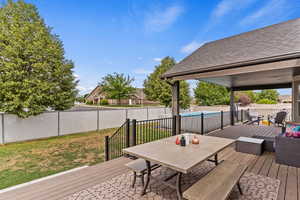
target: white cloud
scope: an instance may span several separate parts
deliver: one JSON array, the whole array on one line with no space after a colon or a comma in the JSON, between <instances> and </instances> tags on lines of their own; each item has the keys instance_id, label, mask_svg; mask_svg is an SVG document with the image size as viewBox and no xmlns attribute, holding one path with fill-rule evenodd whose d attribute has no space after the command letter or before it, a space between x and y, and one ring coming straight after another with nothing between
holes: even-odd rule
<instances>
[{"instance_id":1,"label":"white cloud","mask_svg":"<svg viewBox=\"0 0 300 200\"><path fill-rule=\"evenodd\" d=\"M86 87L78 85L76 87L77 91L78 89L80 94L81 92L81 94L84 93L88 93L94 89L94 87Z\"/></svg>"},{"instance_id":2,"label":"white cloud","mask_svg":"<svg viewBox=\"0 0 300 200\"><path fill-rule=\"evenodd\" d=\"M181 53L189 54L193 52L197 49L204 44L204 42L200 43L200 42L193 41L188 44L182 47L180 51L181 51Z\"/></svg>"},{"instance_id":3,"label":"white cloud","mask_svg":"<svg viewBox=\"0 0 300 200\"><path fill-rule=\"evenodd\" d=\"M86 91L87 89L85 87L77 85L76 88L80 91Z\"/></svg>"},{"instance_id":4,"label":"white cloud","mask_svg":"<svg viewBox=\"0 0 300 200\"><path fill-rule=\"evenodd\" d=\"M75 73L73 74L76 80L77 80L81 77L77 74Z\"/></svg>"},{"instance_id":5,"label":"white cloud","mask_svg":"<svg viewBox=\"0 0 300 200\"><path fill-rule=\"evenodd\" d=\"M223 0L221 1L220 1L212 12L212 17L217 18L223 17L224 16L234 11L240 10L248 6L252 3L256 1L257 0Z\"/></svg>"},{"instance_id":6,"label":"white cloud","mask_svg":"<svg viewBox=\"0 0 300 200\"><path fill-rule=\"evenodd\" d=\"M251 14L247 16L243 19L240 22L241 25L247 25L257 23L259 23L263 25L267 24L272 21L279 20L290 14L290 13L294 11L293 7L292 6L288 0L269 0L266 4Z\"/></svg>"},{"instance_id":7,"label":"white cloud","mask_svg":"<svg viewBox=\"0 0 300 200\"><path fill-rule=\"evenodd\" d=\"M157 62L161 62L162 58L153 58L153 61Z\"/></svg>"},{"instance_id":8,"label":"white cloud","mask_svg":"<svg viewBox=\"0 0 300 200\"><path fill-rule=\"evenodd\" d=\"M146 14L145 22L145 28L147 31L154 32L160 32L165 30L175 23L179 16L184 12L184 8L181 6L177 5L173 5L164 9L159 9L157 8L153 10Z\"/></svg>"},{"instance_id":9,"label":"white cloud","mask_svg":"<svg viewBox=\"0 0 300 200\"><path fill-rule=\"evenodd\" d=\"M152 73L152 71L151 70L147 70L142 68L138 68L133 71L135 74L146 75Z\"/></svg>"}]
</instances>

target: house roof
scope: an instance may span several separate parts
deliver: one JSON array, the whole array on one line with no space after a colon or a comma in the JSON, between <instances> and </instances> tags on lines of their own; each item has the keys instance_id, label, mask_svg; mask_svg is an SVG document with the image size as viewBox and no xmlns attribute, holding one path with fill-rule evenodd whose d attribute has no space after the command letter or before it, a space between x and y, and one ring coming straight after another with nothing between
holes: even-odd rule
<instances>
[{"instance_id":1,"label":"house roof","mask_svg":"<svg viewBox=\"0 0 300 200\"><path fill-rule=\"evenodd\" d=\"M89 94L86 98L86 99L92 96L97 96L101 94L105 95L104 96L106 95L102 92L101 87L102 86L97 85ZM144 89L142 88L136 88L134 94L133 92L132 96L138 99L143 99L145 98Z\"/></svg>"},{"instance_id":2,"label":"house roof","mask_svg":"<svg viewBox=\"0 0 300 200\"><path fill-rule=\"evenodd\" d=\"M173 67L162 76L164 78L171 78L179 76L212 71L239 67L272 62L296 58L300 58L300 18L273 25L219 40L207 43L202 46Z\"/></svg>"}]
</instances>

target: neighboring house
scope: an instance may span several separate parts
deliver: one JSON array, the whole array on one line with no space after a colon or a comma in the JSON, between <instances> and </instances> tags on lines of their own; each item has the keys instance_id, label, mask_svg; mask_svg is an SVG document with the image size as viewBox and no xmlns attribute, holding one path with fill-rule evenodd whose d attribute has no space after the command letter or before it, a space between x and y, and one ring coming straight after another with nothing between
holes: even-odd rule
<instances>
[{"instance_id":1,"label":"neighboring house","mask_svg":"<svg viewBox=\"0 0 300 200\"><path fill-rule=\"evenodd\" d=\"M135 93L130 96L129 98L123 99L120 100L120 104L125 105L132 105L149 104L153 104L158 103L146 99L146 95L144 93L143 88L136 88L136 89ZM118 99L109 99L107 98L105 93L101 91L101 86L97 86L96 88L92 90L90 94L86 97L86 101L91 102L94 104L98 104L103 99L107 99L109 104L111 105L115 105L118 104Z\"/></svg>"},{"instance_id":2,"label":"neighboring house","mask_svg":"<svg viewBox=\"0 0 300 200\"><path fill-rule=\"evenodd\" d=\"M282 103L292 103L292 96L290 95L280 95L279 98L279 102Z\"/></svg>"}]
</instances>

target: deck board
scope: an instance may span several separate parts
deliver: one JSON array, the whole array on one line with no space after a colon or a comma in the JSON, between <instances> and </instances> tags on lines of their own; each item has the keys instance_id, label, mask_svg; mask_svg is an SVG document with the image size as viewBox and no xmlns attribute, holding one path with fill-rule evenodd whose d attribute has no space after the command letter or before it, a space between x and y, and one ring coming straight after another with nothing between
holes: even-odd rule
<instances>
[{"instance_id":1,"label":"deck board","mask_svg":"<svg viewBox=\"0 0 300 200\"><path fill-rule=\"evenodd\" d=\"M285 200L297 200L298 191L297 190L297 168L288 166L288 170L287 179L286 187L286 191Z\"/></svg>"},{"instance_id":2,"label":"deck board","mask_svg":"<svg viewBox=\"0 0 300 200\"><path fill-rule=\"evenodd\" d=\"M288 171L288 166L282 165L280 165L277 178L281 181L281 183L279 188L279 192L277 200L283 200L285 199L286 189L286 183Z\"/></svg>"},{"instance_id":3,"label":"deck board","mask_svg":"<svg viewBox=\"0 0 300 200\"><path fill-rule=\"evenodd\" d=\"M66 196L101 183L111 178L122 174L128 171L128 169L124 165L130 161L128 158L124 158L122 157L111 161L99 164L53 178L12 191L0 194L0 200L55 200L62 199ZM275 161L275 154L266 152L260 156L235 152L234 145L233 145L223 150L219 155L219 160L228 160L240 163L245 164L249 167L246 171L261 175L279 179L281 182L278 196L278 200L300 200L300 168L296 168L278 164Z\"/></svg>"},{"instance_id":4,"label":"deck board","mask_svg":"<svg viewBox=\"0 0 300 200\"><path fill-rule=\"evenodd\" d=\"M55 200L60 199L71 194L100 183L113 177L124 173L129 170L123 165L130 160L126 158L120 158L111 161L83 169L79 171L53 178L46 181L21 188L14 191L8 192L0 195L0 200L31 200L35 199L44 200ZM265 153L261 156L241 153L236 152L232 146L225 149L219 156L220 160L224 159L249 165L248 166L248 171L281 180L278 197L278 200L297 200L300 184L300 168L295 168L277 164L275 161L274 153Z\"/></svg>"}]
</instances>

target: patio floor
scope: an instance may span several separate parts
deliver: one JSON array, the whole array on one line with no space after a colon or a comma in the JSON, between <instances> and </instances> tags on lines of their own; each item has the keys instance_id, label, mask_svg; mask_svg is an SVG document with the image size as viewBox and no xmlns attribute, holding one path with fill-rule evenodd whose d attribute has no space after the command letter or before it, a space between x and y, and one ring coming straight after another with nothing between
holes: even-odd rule
<instances>
[{"instance_id":1,"label":"patio floor","mask_svg":"<svg viewBox=\"0 0 300 200\"><path fill-rule=\"evenodd\" d=\"M93 186L106 181L112 178L125 173L128 171L123 165L131 160L124 158L119 158L114 160L89 167L40 182L20 188L15 190L0 194L0 200L7 200L48 200L61 199L74 193ZM300 168L290 167L289 166L276 164L274 158L274 153L265 152L262 156L257 156L235 152L234 147L230 146L220 153L220 159L243 163L248 165L248 171L257 174L279 179L281 182L278 196L278 200L300 200Z\"/></svg>"}]
</instances>

